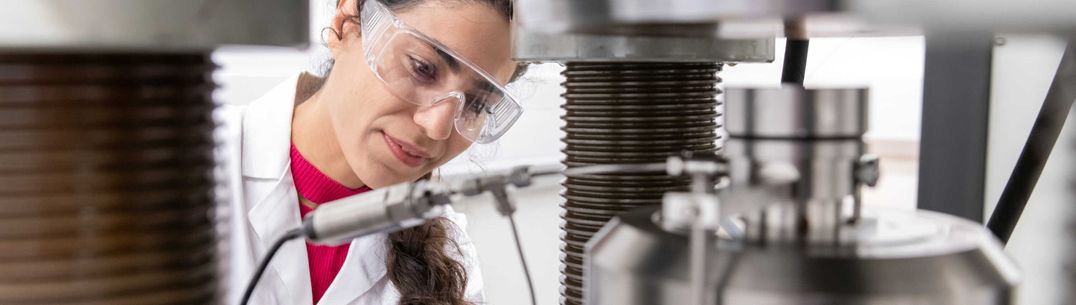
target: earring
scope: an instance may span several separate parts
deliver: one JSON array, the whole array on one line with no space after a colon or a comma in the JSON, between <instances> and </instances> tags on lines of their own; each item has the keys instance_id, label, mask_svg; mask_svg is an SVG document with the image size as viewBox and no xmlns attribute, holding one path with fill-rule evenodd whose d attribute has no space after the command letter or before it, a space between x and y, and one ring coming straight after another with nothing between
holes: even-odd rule
<instances>
[{"instance_id":1,"label":"earring","mask_svg":"<svg viewBox=\"0 0 1076 305\"><path fill-rule=\"evenodd\" d=\"M332 27L324 27L321 32L321 36L322 42L323 44L327 44L327 37L325 33L327 29L333 36L335 36L337 40L342 40L342 35Z\"/></svg>"}]
</instances>

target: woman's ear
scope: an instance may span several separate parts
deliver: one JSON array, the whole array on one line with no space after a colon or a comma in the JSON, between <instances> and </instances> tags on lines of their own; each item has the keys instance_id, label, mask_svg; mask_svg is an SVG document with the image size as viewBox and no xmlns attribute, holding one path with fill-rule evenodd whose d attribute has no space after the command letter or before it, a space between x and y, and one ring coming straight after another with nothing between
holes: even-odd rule
<instances>
[{"instance_id":1,"label":"woman's ear","mask_svg":"<svg viewBox=\"0 0 1076 305\"><path fill-rule=\"evenodd\" d=\"M331 20L330 27L325 30L329 32L326 39L326 45L332 54L333 58L337 58L343 46L343 42L345 35L345 28L349 27L349 23L353 23L352 26L358 26L358 16L357 5L359 1L366 1L364 0L338 0L336 10Z\"/></svg>"}]
</instances>

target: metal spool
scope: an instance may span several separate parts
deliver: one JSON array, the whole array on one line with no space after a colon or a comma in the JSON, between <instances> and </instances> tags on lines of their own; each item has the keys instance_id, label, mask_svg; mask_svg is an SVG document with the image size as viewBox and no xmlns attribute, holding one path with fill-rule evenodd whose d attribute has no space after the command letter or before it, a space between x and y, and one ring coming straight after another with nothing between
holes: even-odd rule
<instances>
[{"instance_id":1,"label":"metal spool","mask_svg":"<svg viewBox=\"0 0 1076 305\"><path fill-rule=\"evenodd\" d=\"M717 150L718 104L720 63L568 62L563 73L566 104L562 107L565 111L564 166L573 167L600 164L663 163L668 156L685 151L712 153ZM561 195L565 198L561 238L562 243L561 292L563 304L582 304L583 264L584 245L600 228L614 216L631 209L660 205L664 192L688 189L688 180L668 178L663 172L568 176L562 183L565 188Z\"/></svg>"},{"instance_id":2,"label":"metal spool","mask_svg":"<svg viewBox=\"0 0 1076 305\"><path fill-rule=\"evenodd\" d=\"M212 134L213 125L210 114L214 107L210 94L214 87L209 74L216 68L205 53L72 53L62 54L0 53L0 196L0 304L179 304L210 303L216 298L215 263L216 240L213 227Z\"/></svg>"}]
</instances>

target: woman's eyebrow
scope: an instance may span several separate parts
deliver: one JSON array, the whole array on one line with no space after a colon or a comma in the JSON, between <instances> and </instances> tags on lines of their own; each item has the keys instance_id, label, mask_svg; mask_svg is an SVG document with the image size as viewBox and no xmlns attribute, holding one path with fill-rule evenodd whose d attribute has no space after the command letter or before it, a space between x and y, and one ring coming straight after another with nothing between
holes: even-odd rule
<instances>
[{"instance_id":1,"label":"woman's eyebrow","mask_svg":"<svg viewBox=\"0 0 1076 305\"><path fill-rule=\"evenodd\" d=\"M480 92L489 94L496 93L495 87L489 82L482 79L475 79L473 82L473 87L470 91L472 95L476 95Z\"/></svg>"},{"instance_id":2,"label":"woman's eyebrow","mask_svg":"<svg viewBox=\"0 0 1076 305\"><path fill-rule=\"evenodd\" d=\"M440 48L436 46L430 46L435 49L436 53L445 61L453 72L459 72L460 67L460 63L451 55L445 52Z\"/></svg>"}]
</instances>

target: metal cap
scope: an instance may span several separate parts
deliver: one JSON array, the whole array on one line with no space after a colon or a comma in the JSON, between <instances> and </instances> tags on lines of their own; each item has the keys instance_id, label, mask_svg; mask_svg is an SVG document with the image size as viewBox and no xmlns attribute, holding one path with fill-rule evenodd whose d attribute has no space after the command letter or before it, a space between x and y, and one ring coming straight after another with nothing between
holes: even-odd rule
<instances>
[{"instance_id":1,"label":"metal cap","mask_svg":"<svg viewBox=\"0 0 1076 305\"><path fill-rule=\"evenodd\" d=\"M58 0L12 1L0 0L4 8L0 13L0 45L5 50L52 51L118 51L184 51L212 49L224 44L284 46L304 46L309 43L309 6L307 1L283 0L221 0L199 1L149 0Z\"/></svg>"},{"instance_id":2,"label":"metal cap","mask_svg":"<svg viewBox=\"0 0 1076 305\"><path fill-rule=\"evenodd\" d=\"M709 37L679 37L657 36L568 34L552 34L533 31L520 27L515 27L513 58L523 61L553 61L557 62L578 61L596 61L600 62L619 61L672 62L773 62L775 55L775 43L773 39L721 39Z\"/></svg>"},{"instance_id":3,"label":"metal cap","mask_svg":"<svg viewBox=\"0 0 1076 305\"><path fill-rule=\"evenodd\" d=\"M664 0L660 1L646 0L519 0L517 3L519 20L527 27L553 33L630 34L641 34L669 36L683 36L704 33L708 27L719 23L741 21L745 19L776 18L814 14L829 14L842 12L840 1L832 0ZM778 33L769 33L769 38ZM662 25L676 25L675 27Z\"/></svg>"},{"instance_id":4,"label":"metal cap","mask_svg":"<svg viewBox=\"0 0 1076 305\"><path fill-rule=\"evenodd\" d=\"M778 88L731 88L725 90L725 125L730 136L748 138L802 138L806 139L833 138L859 138L867 131L868 90L864 88L830 89L806 89L800 86L786 85Z\"/></svg>"}]
</instances>

